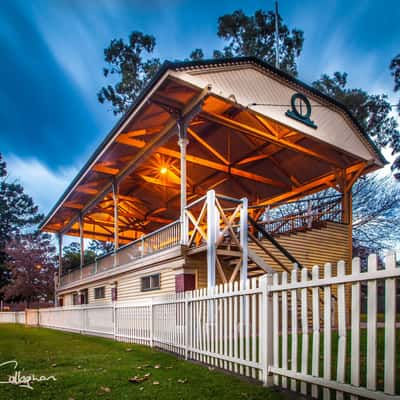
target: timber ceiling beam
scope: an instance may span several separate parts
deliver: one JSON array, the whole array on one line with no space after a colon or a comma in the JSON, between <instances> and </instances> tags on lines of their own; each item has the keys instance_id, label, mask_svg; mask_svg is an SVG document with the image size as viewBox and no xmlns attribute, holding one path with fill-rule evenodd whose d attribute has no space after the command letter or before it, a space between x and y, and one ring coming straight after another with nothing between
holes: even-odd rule
<instances>
[{"instance_id":1,"label":"timber ceiling beam","mask_svg":"<svg viewBox=\"0 0 400 400\"><path fill-rule=\"evenodd\" d=\"M94 166L93 169L94 171L105 174L114 176L118 174L119 173L119 169L117 168L111 167L108 165L109 163L102 162L104 163L99 163Z\"/></svg>"},{"instance_id":2,"label":"timber ceiling beam","mask_svg":"<svg viewBox=\"0 0 400 400\"><path fill-rule=\"evenodd\" d=\"M190 135L205 148L212 154L226 165L229 165L229 161L224 157L216 150L203 139L194 131L190 128L186 129Z\"/></svg>"},{"instance_id":3,"label":"timber ceiling beam","mask_svg":"<svg viewBox=\"0 0 400 400\"><path fill-rule=\"evenodd\" d=\"M210 112L202 111L199 117L204 119L240 132L246 134L264 138L265 139L282 147L298 152L325 162L337 168L342 168L342 166L335 160L331 158L312 150L292 142L283 138L280 139L270 132L261 130L218 114Z\"/></svg>"},{"instance_id":4,"label":"timber ceiling beam","mask_svg":"<svg viewBox=\"0 0 400 400\"><path fill-rule=\"evenodd\" d=\"M275 197L269 199L263 200L256 205L260 206L266 206L286 200L301 194L308 193L313 190L322 187L330 187L337 179L337 173L332 173L316 180L302 185L301 187L296 188L291 191ZM364 166L364 162L358 163L344 170L346 175L351 174L359 170L362 164Z\"/></svg>"},{"instance_id":5,"label":"timber ceiling beam","mask_svg":"<svg viewBox=\"0 0 400 400\"><path fill-rule=\"evenodd\" d=\"M130 131L123 133L128 137L133 137L144 136L153 134L158 133L162 130L163 127L161 126L156 126L158 127L149 128L135 129L137 130Z\"/></svg>"},{"instance_id":6,"label":"timber ceiling beam","mask_svg":"<svg viewBox=\"0 0 400 400\"><path fill-rule=\"evenodd\" d=\"M269 157L278 153L285 149L280 146L266 142L254 150L248 153L243 157L235 162L234 165L241 166L239 165L244 165L255 162L265 159L269 158ZM304 138L304 135L300 134L301 133L291 134L290 142L295 143ZM262 154L256 155L252 155L261 151L263 151Z\"/></svg>"}]
</instances>

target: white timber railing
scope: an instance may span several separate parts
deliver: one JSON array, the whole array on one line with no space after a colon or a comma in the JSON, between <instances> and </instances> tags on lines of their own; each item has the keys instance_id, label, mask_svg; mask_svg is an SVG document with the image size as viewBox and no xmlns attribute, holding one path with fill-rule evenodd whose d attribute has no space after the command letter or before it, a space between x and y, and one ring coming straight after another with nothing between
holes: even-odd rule
<instances>
[{"instance_id":1,"label":"white timber railing","mask_svg":"<svg viewBox=\"0 0 400 400\"><path fill-rule=\"evenodd\" d=\"M180 231L181 225L180 221L176 221L163 227L119 248L115 251L97 258L96 261L88 265L83 266L82 271L79 268L73 271L67 273L61 277L61 286L80 280L117 267L122 266L160 251L176 246L180 244L181 235Z\"/></svg>"},{"instance_id":2,"label":"white timber railing","mask_svg":"<svg viewBox=\"0 0 400 400\"><path fill-rule=\"evenodd\" d=\"M400 273L394 254L389 254L379 268L377 255L369 256L367 270L361 271L360 259L355 258L350 266L341 261L334 266L327 264L322 268L315 266L310 277L306 270L270 274L244 281L236 281L206 289L201 289L141 302L75 306L26 311L26 320L28 324L112 338L116 340L160 348L190 359L262 381L267 386L275 385L316 398L340 398L400 399L399 324L396 308L396 291ZM384 313L378 313L378 291L384 291ZM9 313L1 313L8 316L0 319L4 322L17 322ZM368 312L363 313L365 301Z\"/></svg>"}]
</instances>

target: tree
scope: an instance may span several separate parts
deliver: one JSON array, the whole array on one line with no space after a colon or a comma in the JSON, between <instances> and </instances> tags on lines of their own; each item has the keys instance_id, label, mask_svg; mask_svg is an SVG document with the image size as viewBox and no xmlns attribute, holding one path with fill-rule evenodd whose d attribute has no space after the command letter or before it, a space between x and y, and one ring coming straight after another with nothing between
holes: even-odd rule
<instances>
[{"instance_id":1,"label":"tree","mask_svg":"<svg viewBox=\"0 0 400 400\"><path fill-rule=\"evenodd\" d=\"M6 247L8 242L24 231L36 225L44 217L38 213L38 208L34 203L31 197L24 193L23 187L16 181L9 181L6 164L0 153L0 298L2 289L10 279L10 272L7 267L7 258Z\"/></svg>"},{"instance_id":2,"label":"tree","mask_svg":"<svg viewBox=\"0 0 400 400\"><path fill-rule=\"evenodd\" d=\"M63 246L62 269L63 274L80 268L80 244L77 242L73 242L67 246ZM84 265L86 265L94 262L96 258L95 252L89 249L85 249L84 254Z\"/></svg>"},{"instance_id":3,"label":"tree","mask_svg":"<svg viewBox=\"0 0 400 400\"><path fill-rule=\"evenodd\" d=\"M390 176L385 176L381 177L377 174L373 174L357 181L353 188L353 247L366 247L375 251L391 248L397 245L400 235L400 185L392 180L394 179Z\"/></svg>"},{"instance_id":4,"label":"tree","mask_svg":"<svg viewBox=\"0 0 400 400\"><path fill-rule=\"evenodd\" d=\"M372 95L361 89L351 89L347 87L347 73L336 72L331 76L324 74L321 78L313 83L314 87L345 105L366 132L373 138L376 145L380 148L390 147L395 158L392 164L392 169L395 173L395 177L400 180L400 133L398 129L398 124L395 118L390 115L392 109L391 105L388 101L387 95Z\"/></svg>"},{"instance_id":5,"label":"tree","mask_svg":"<svg viewBox=\"0 0 400 400\"><path fill-rule=\"evenodd\" d=\"M392 75L394 79L394 91L396 92L400 91L400 54L399 54L395 57L394 57L390 64L390 68ZM400 98L397 107L397 109L400 115Z\"/></svg>"},{"instance_id":6,"label":"tree","mask_svg":"<svg viewBox=\"0 0 400 400\"><path fill-rule=\"evenodd\" d=\"M400 185L390 176L375 173L361 178L354 185L352 191L352 206L353 214L352 218L353 238L353 249L355 254L359 254L360 251L369 252L374 251L378 252L382 250L392 248L398 245L398 240L400 236ZM321 209L334 202L340 200L341 194L331 188L302 198L299 202L288 203L274 209L271 209L269 213L271 219L281 218L296 214L307 215L308 211L308 201L310 201L314 209L320 208Z\"/></svg>"},{"instance_id":7,"label":"tree","mask_svg":"<svg viewBox=\"0 0 400 400\"><path fill-rule=\"evenodd\" d=\"M28 307L32 302L41 301L47 302L53 300L54 296L54 276L56 261L55 247L51 243L51 238L49 234L34 233L29 234L20 235L8 242L6 249L8 257L7 265L10 271L10 283L5 287L4 294L6 301L13 302L26 302Z\"/></svg>"},{"instance_id":8,"label":"tree","mask_svg":"<svg viewBox=\"0 0 400 400\"><path fill-rule=\"evenodd\" d=\"M272 11L257 10L253 16L246 16L242 10L236 10L231 14L227 14L219 17L217 35L228 43L221 52L218 50L214 51L214 58L240 56L255 56L275 66L276 55L275 50L275 13ZM279 59L280 69L294 76L297 76L297 68L296 59L299 57L302 50L304 40L303 31L296 29L290 30L283 22L282 16L278 15L279 33Z\"/></svg>"},{"instance_id":9,"label":"tree","mask_svg":"<svg viewBox=\"0 0 400 400\"><path fill-rule=\"evenodd\" d=\"M89 243L88 249L96 254L96 256L100 256L111 252L114 251L114 242L105 241L93 240Z\"/></svg>"},{"instance_id":10,"label":"tree","mask_svg":"<svg viewBox=\"0 0 400 400\"><path fill-rule=\"evenodd\" d=\"M135 31L130 34L128 43L125 43L123 39L114 39L104 51L105 60L108 66L102 70L105 77L117 77L121 79L115 84L102 87L98 94L98 99L100 103L111 102L114 114L125 112L134 101L159 68L161 64L159 58L150 57L154 50L156 43L156 39L152 36Z\"/></svg>"},{"instance_id":11,"label":"tree","mask_svg":"<svg viewBox=\"0 0 400 400\"><path fill-rule=\"evenodd\" d=\"M153 77L161 65L160 59L152 56L156 45L156 37L133 30L127 43L122 39L113 39L110 44L104 51L104 57L107 67L103 69L104 76L112 81L112 83L102 87L98 93L98 99L100 103L111 103L113 112L117 115L126 111ZM271 64L275 63L274 33L275 29L275 14L272 10L267 12L260 10L256 11L254 16L247 16L241 10L219 17L217 35L228 43L223 50L214 50L214 58L238 56L256 56ZM296 58L300 55L304 40L302 31L295 29L290 30L283 22L283 18L279 15L279 56L281 69L295 76L297 75ZM202 49L196 49L190 53L190 60L199 60L204 58L204 53Z\"/></svg>"}]
</instances>

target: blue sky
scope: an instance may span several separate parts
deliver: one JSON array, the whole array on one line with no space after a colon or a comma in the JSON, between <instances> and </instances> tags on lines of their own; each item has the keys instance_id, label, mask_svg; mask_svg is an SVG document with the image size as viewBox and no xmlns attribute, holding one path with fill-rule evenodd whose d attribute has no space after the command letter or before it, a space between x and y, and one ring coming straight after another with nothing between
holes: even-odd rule
<instances>
[{"instance_id":1,"label":"blue sky","mask_svg":"<svg viewBox=\"0 0 400 400\"><path fill-rule=\"evenodd\" d=\"M182 59L187 57L194 48L203 48L207 56L224 45L216 36L217 17L241 8L249 14L260 8L271 9L274 1L204 1L68 0L2 0L0 11L0 75L2 79L0 87L0 149L8 162L11 176L18 178L46 213L116 120L109 106L98 104L96 94L105 81L102 75L103 51L112 38L126 38L132 30L140 30L155 35L157 39L156 55L163 59ZM387 93L395 101L392 90L393 84L388 67L390 61L400 50L400 8L397 1L320 1L304 0L300 2L280 0L280 12L289 27L303 29L305 37L303 53L299 59L299 78L310 83L323 73L331 73L337 70L349 72L350 85L376 93Z\"/></svg>"}]
</instances>

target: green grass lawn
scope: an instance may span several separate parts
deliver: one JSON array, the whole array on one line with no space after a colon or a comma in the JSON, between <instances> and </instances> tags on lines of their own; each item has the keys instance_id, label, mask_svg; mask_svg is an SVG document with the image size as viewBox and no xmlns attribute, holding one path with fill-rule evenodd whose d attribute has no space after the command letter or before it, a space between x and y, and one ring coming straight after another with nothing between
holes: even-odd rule
<instances>
[{"instance_id":1,"label":"green grass lawn","mask_svg":"<svg viewBox=\"0 0 400 400\"><path fill-rule=\"evenodd\" d=\"M0 384L0 399L14 400L37 399L43 400L52 399L78 400L103 399L214 399L289 399L289 394L269 390L256 383L251 383L233 376L179 359L171 355L153 350L147 347L115 342L111 340L39 328L26 327L21 325L0 324L0 364L9 360L17 360L22 375L55 376L56 381L32 382L33 390L8 384ZM10 366L3 366L0 370L0 381L6 380L13 371ZM147 380L140 384L131 383L127 380L134 376L142 376L150 374Z\"/></svg>"}]
</instances>

